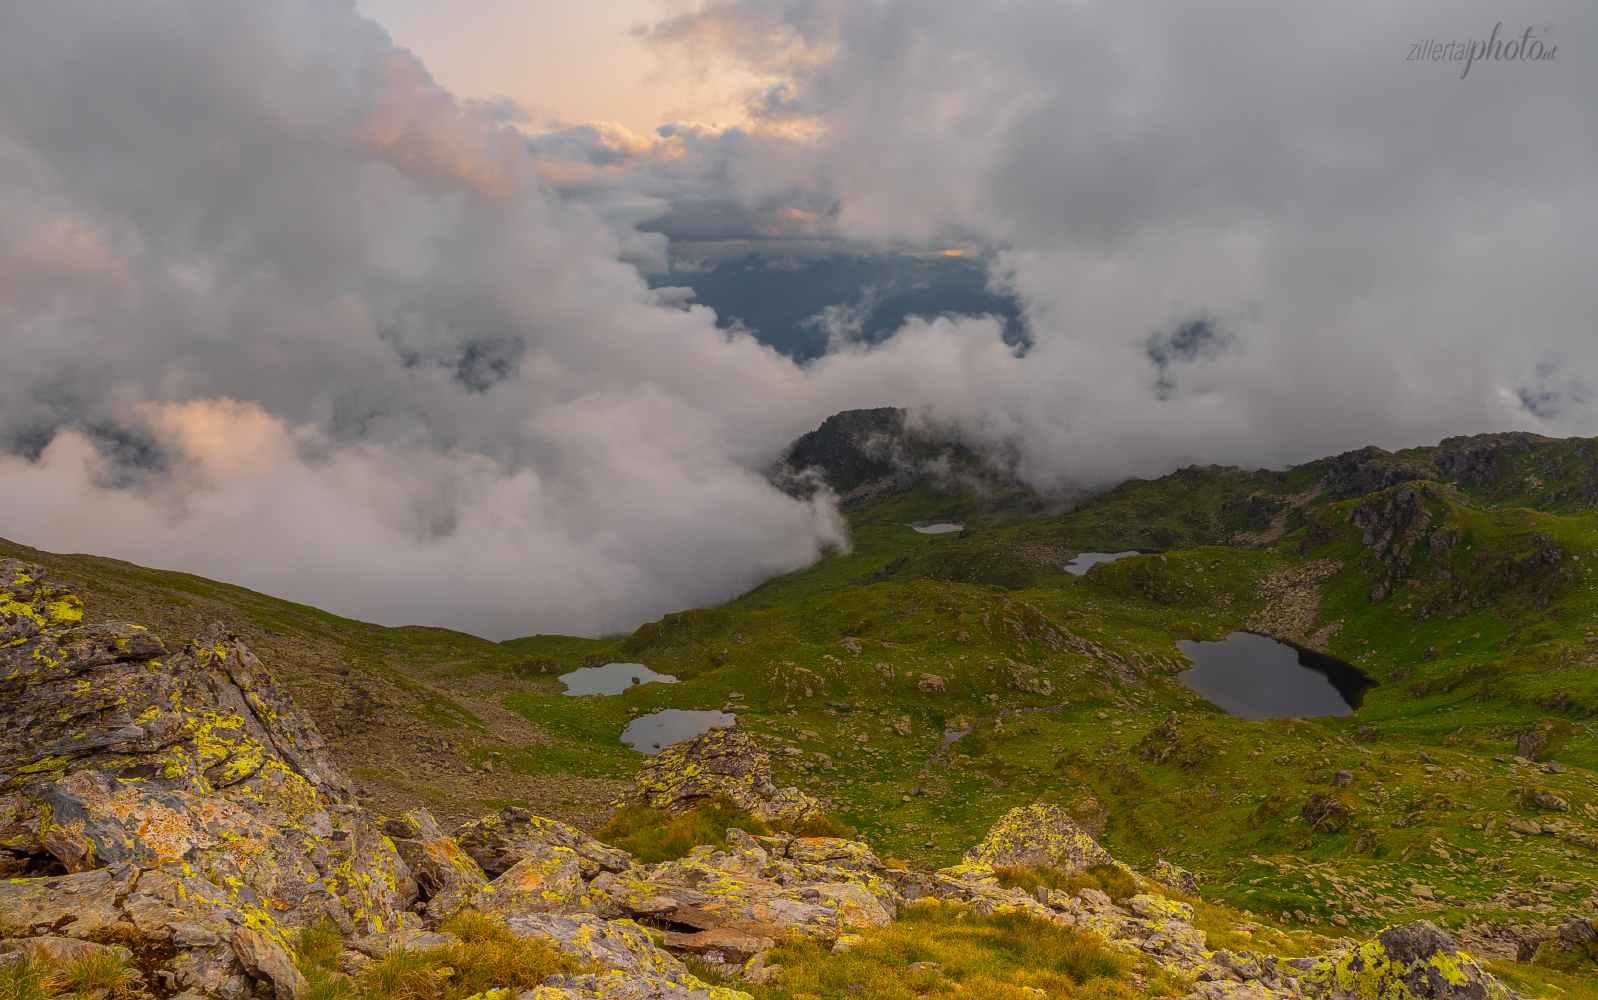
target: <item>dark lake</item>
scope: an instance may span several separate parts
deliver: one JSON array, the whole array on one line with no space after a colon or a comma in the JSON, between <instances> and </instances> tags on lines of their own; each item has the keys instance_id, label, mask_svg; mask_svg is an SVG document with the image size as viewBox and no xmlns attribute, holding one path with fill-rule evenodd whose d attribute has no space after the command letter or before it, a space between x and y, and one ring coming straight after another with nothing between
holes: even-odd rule
<instances>
[{"instance_id":1,"label":"dark lake","mask_svg":"<svg viewBox=\"0 0 1598 1000\"><path fill-rule=\"evenodd\" d=\"M623 731L620 740L642 754L654 755L672 744L703 733L714 727L731 727L736 724L737 716L712 710L700 711L665 709L658 713L642 715L632 721Z\"/></svg>"},{"instance_id":2,"label":"dark lake","mask_svg":"<svg viewBox=\"0 0 1598 1000\"><path fill-rule=\"evenodd\" d=\"M1178 676L1182 682L1231 715L1254 720L1348 715L1362 704L1364 693L1376 683L1355 667L1343 661L1252 633L1234 632L1221 642L1177 641L1177 645L1195 665Z\"/></svg>"},{"instance_id":3,"label":"dark lake","mask_svg":"<svg viewBox=\"0 0 1598 1000\"><path fill-rule=\"evenodd\" d=\"M617 662L595 667L581 668L558 677L566 686L565 694L573 696L594 695L617 695L633 684L641 684L653 682L677 683L675 676L654 672L642 664Z\"/></svg>"}]
</instances>

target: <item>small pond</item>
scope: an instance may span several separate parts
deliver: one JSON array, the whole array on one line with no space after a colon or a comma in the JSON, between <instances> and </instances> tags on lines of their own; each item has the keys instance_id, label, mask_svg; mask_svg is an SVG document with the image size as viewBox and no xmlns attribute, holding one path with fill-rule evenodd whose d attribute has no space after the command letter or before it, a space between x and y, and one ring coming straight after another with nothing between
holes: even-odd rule
<instances>
[{"instance_id":1,"label":"small pond","mask_svg":"<svg viewBox=\"0 0 1598 1000\"><path fill-rule=\"evenodd\" d=\"M713 710L700 711L665 709L658 713L638 716L621 733L621 742L646 755L658 754L661 749L705 732L714 727L731 727L736 724L737 716Z\"/></svg>"},{"instance_id":2,"label":"small pond","mask_svg":"<svg viewBox=\"0 0 1598 1000\"><path fill-rule=\"evenodd\" d=\"M1139 554L1135 550L1115 553L1091 552L1084 552L1079 554L1063 567L1067 572L1080 576L1086 573L1091 566L1098 563L1111 562L1130 556Z\"/></svg>"},{"instance_id":3,"label":"small pond","mask_svg":"<svg viewBox=\"0 0 1598 1000\"><path fill-rule=\"evenodd\" d=\"M925 520L911 523L907 526L920 533L935 534L941 533L958 532L965 527L964 522L951 520Z\"/></svg>"},{"instance_id":4,"label":"small pond","mask_svg":"<svg viewBox=\"0 0 1598 1000\"><path fill-rule=\"evenodd\" d=\"M671 675L657 673L639 663L612 663L601 666L581 668L558 677L566 686L565 694L571 696L620 694L631 685L654 682L676 683L677 679Z\"/></svg>"},{"instance_id":5,"label":"small pond","mask_svg":"<svg viewBox=\"0 0 1598 1000\"><path fill-rule=\"evenodd\" d=\"M1351 664L1312 651L1304 650L1253 633L1233 632L1221 642L1178 640L1177 644L1195 665L1178 676L1180 681L1232 715L1253 720L1348 715L1362 704L1363 694L1376 683Z\"/></svg>"}]
</instances>

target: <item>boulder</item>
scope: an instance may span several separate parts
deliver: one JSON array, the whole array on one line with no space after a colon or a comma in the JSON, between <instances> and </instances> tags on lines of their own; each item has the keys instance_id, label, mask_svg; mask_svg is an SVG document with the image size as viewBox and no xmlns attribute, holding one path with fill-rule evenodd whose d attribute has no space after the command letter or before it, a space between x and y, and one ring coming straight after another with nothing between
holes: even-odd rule
<instances>
[{"instance_id":1,"label":"boulder","mask_svg":"<svg viewBox=\"0 0 1598 1000\"><path fill-rule=\"evenodd\" d=\"M754 936L728 928L723 927L689 933L667 932L664 943L667 948L695 953L711 961L744 964L755 955L770 948L776 943L772 938ZM844 935L839 941L852 936Z\"/></svg>"},{"instance_id":2,"label":"boulder","mask_svg":"<svg viewBox=\"0 0 1598 1000\"><path fill-rule=\"evenodd\" d=\"M579 830L563 823L534 815L522 808L510 807L466 825L456 832L454 841L489 878L498 877L539 848L546 847L568 848L576 852L583 877L591 879L601 871L620 872L627 870L634 860L629 854L598 841Z\"/></svg>"},{"instance_id":3,"label":"boulder","mask_svg":"<svg viewBox=\"0 0 1598 1000\"><path fill-rule=\"evenodd\" d=\"M1077 874L1099 864L1114 864L1114 859L1060 807L1045 803L1036 803L1010 810L993 825L982 842L967 851L964 856L966 864L993 868L1008 867L1028 868L1049 867L1067 874Z\"/></svg>"},{"instance_id":4,"label":"boulder","mask_svg":"<svg viewBox=\"0 0 1598 1000\"><path fill-rule=\"evenodd\" d=\"M516 914L598 912L604 908L603 894L591 894L582 879L578 855L570 848L539 845L530 849L528 855L478 892L470 902L474 908L487 915L503 918Z\"/></svg>"},{"instance_id":5,"label":"boulder","mask_svg":"<svg viewBox=\"0 0 1598 1000\"><path fill-rule=\"evenodd\" d=\"M650 759L640 770L634 787L619 804L641 804L679 814L723 798L764 822L796 822L822 813L821 803L795 788L779 789L772 783L770 757L748 736L737 729L715 728L703 734L670 746Z\"/></svg>"},{"instance_id":6,"label":"boulder","mask_svg":"<svg viewBox=\"0 0 1598 1000\"><path fill-rule=\"evenodd\" d=\"M477 862L464 851L455 840L443 834L428 811L422 808L385 823L382 830L391 840L395 852L405 863L414 877L421 899L425 900L428 923L434 925L453 914L470 901L490 883Z\"/></svg>"},{"instance_id":7,"label":"boulder","mask_svg":"<svg viewBox=\"0 0 1598 1000\"><path fill-rule=\"evenodd\" d=\"M271 984L278 1000L304 1000L308 994L309 986L293 961L293 953L281 938L261 929L241 926L232 933L232 946L244 969L251 977Z\"/></svg>"},{"instance_id":8,"label":"boulder","mask_svg":"<svg viewBox=\"0 0 1598 1000\"><path fill-rule=\"evenodd\" d=\"M510 915L504 924L516 937L544 939L584 963L591 963L602 971L652 975L675 978L686 972L685 968L669 953L658 947L649 932L632 920L607 921L587 913L571 916L547 913L523 913Z\"/></svg>"},{"instance_id":9,"label":"boulder","mask_svg":"<svg viewBox=\"0 0 1598 1000\"><path fill-rule=\"evenodd\" d=\"M1153 874L1154 880L1170 888L1193 897L1199 894L1199 880L1195 874L1163 859L1157 861Z\"/></svg>"},{"instance_id":10,"label":"boulder","mask_svg":"<svg viewBox=\"0 0 1598 1000\"><path fill-rule=\"evenodd\" d=\"M59 967L65 967L83 959L104 955L111 956L123 962L131 960L132 952L125 947L104 945L72 938L45 936L21 939L0 939L0 955L20 955L33 962Z\"/></svg>"},{"instance_id":11,"label":"boulder","mask_svg":"<svg viewBox=\"0 0 1598 1000\"><path fill-rule=\"evenodd\" d=\"M1450 936L1430 921L1417 921L1407 925L1388 928L1336 960L1326 956L1308 963L1298 976L1301 990L1312 997L1339 1000L1379 998L1390 1000L1518 1000L1518 996L1468 954L1459 950Z\"/></svg>"},{"instance_id":12,"label":"boulder","mask_svg":"<svg viewBox=\"0 0 1598 1000\"><path fill-rule=\"evenodd\" d=\"M117 905L118 898L126 894L139 873L130 866L124 866L56 877L0 880L0 937L27 937L57 933L78 939L109 936L108 932L128 929L128 919Z\"/></svg>"},{"instance_id":13,"label":"boulder","mask_svg":"<svg viewBox=\"0 0 1598 1000\"><path fill-rule=\"evenodd\" d=\"M605 882L613 908L630 916L698 931L728 929L753 937L785 938L791 934L830 941L851 930L890 925L897 910L893 888L867 873L842 869L825 869L828 880L795 879L784 884L751 871L766 856L763 848L728 853L701 846L685 859L666 862L647 872L643 880ZM788 869L788 875L798 874L798 867ZM780 866L772 873L784 874Z\"/></svg>"}]
</instances>

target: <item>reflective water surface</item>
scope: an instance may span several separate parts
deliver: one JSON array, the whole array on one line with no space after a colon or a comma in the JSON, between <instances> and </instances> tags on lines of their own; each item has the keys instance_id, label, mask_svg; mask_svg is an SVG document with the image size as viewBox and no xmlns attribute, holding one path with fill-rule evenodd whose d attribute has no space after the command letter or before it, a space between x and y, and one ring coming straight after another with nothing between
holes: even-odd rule
<instances>
[{"instance_id":1,"label":"reflective water surface","mask_svg":"<svg viewBox=\"0 0 1598 1000\"><path fill-rule=\"evenodd\" d=\"M1085 574L1092 565L1103 562L1112 562L1138 553L1134 550L1115 553L1091 552L1079 553L1076 558L1072 560L1063 567L1066 571L1079 576Z\"/></svg>"},{"instance_id":2,"label":"reflective water surface","mask_svg":"<svg viewBox=\"0 0 1598 1000\"><path fill-rule=\"evenodd\" d=\"M964 528L964 522L949 520L914 521L908 525L918 532L931 534L957 532Z\"/></svg>"},{"instance_id":3,"label":"reflective water surface","mask_svg":"<svg viewBox=\"0 0 1598 1000\"><path fill-rule=\"evenodd\" d=\"M621 742L644 754L653 755L672 744L703 733L714 727L730 727L736 724L736 715L713 710L701 711L666 709L656 714L642 715L632 721L621 734Z\"/></svg>"},{"instance_id":4,"label":"reflective water surface","mask_svg":"<svg viewBox=\"0 0 1598 1000\"><path fill-rule=\"evenodd\" d=\"M1253 720L1276 718L1309 718L1328 715L1347 716L1362 704L1363 694L1376 683L1355 667L1340 660L1251 633L1234 632L1221 642L1180 641L1176 643L1195 665L1178 676L1183 683L1232 715Z\"/></svg>"},{"instance_id":5,"label":"reflective water surface","mask_svg":"<svg viewBox=\"0 0 1598 1000\"><path fill-rule=\"evenodd\" d=\"M655 682L676 683L677 679L671 675L657 673L639 663L611 663L602 666L581 668L558 677L566 686L565 694L573 696L590 695L614 695L622 693L627 687L635 684Z\"/></svg>"}]
</instances>

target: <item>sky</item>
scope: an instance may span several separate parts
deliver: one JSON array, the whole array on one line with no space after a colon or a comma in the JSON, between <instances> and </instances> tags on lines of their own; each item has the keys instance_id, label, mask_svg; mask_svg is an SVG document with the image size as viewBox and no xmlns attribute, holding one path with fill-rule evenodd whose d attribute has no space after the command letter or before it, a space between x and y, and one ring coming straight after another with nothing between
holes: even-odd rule
<instances>
[{"instance_id":1,"label":"sky","mask_svg":"<svg viewBox=\"0 0 1598 1000\"><path fill-rule=\"evenodd\" d=\"M1598 257L1598 7L1574 0L1333 4L894 0L696 0L570 4L500 0L137 0L124 4L23 0L0 10L0 537L56 551L85 551L207 575L370 621L452 626L496 639L540 632L597 635L724 600L845 542L845 526L825 493L802 503L775 490L763 475L787 443L841 408L899 405L1015 450L1034 484L1094 488L1196 462L1276 467L1371 444L1391 449L1493 430L1598 435L1598 290L1589 276Z\"/></svg>"}]
</instances>

